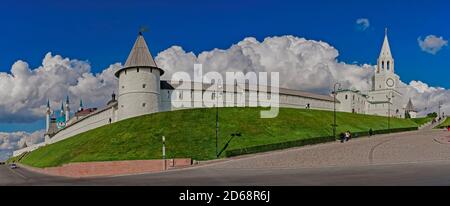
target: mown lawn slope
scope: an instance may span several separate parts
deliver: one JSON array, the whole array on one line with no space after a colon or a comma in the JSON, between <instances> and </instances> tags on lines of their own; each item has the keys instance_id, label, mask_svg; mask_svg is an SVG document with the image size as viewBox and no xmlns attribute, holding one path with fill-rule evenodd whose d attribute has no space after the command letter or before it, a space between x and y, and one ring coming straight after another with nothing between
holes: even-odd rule
<instances>
[{"instance_id":1,"label":"mown lawn slope","mask_svg":"<svg viewBox=\"0 0 450 206\"><path fill-rule=\"evenodd\" d=\"M162 158L161 146L162 147L161 137L166 136L167 158L184 157L189 157L196 160L202 160L215 159L215 108L209 109L197 109L158 113L129 119L89 131L57 143L39 149L25 156L20 162L37 167L43 167L56 166L71 162L154 159ZM238 132L243 136L234 138L227 149L237 149L261 145L332 135L332 128L333 112L312 110L281 108L277 118L269 119L260 119L260 112L263 108L220 108L219 113L220 130L219 143L219 151L232 134ZM367 131L371 128L376 130L387 129L387 117L352 114L348 113L337 113L338 132L349 130L353 132ZM391 128L417 127L416 123L411 120L391 118Z\"/></svg>"}]
</instances>

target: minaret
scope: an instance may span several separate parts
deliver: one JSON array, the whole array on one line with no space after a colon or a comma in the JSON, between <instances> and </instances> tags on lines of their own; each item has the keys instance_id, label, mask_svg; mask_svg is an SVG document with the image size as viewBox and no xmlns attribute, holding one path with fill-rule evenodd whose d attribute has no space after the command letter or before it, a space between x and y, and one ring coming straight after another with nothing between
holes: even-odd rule
<instances>
[{"instance_id":1,"label":"minaret","mask_svg":"<svg viewBox=\"0 0 450 206\"><path fill-rule=\"evenodd\" d=\"M64 106L63 101L61 101L61 105L60 116L63 116L65 112L64 110Z\"/></svg>"},{"instance_id":2,"label":"minaret","mask_svg":"<svg viewBox=\"0 0 450 206\"><path fill-rule=\"evenodd\" d=\"M138 36L123 68L120 69L115 72L115 76L119 79L118 98L118 120L121 120L137 116L159 112L160 104L160 77L165 72L157 66L149 50L145 40L141 32L140 31Z\"/></svg>"},{"instance_id":3,"label":"minaret","mask_svg":"<svg viewBox=\"0 0 450 206\"><path fill-rule=\"evenodd\" d=\"M80 97L79 110L77 111L83 111L84 110L83 106L83 102L81 98Z\"/></svg>"},{"instance_id":4,"label":"minaret","mask_svg":"<svg viewBox=\"0 0 450 206\"><path fill-rule=\"evenodd\" d=\"M50 126L51 111L50 104L49 100L48 99L47 103L46 114L46 131L48 134Z\"/></svg>"},{"instance_id":5,"label":"minaret","mask_svg":"<svg viewBox=\"0 0 450 206\"><path fill-rule=\"evenodd\" d=\"M69 121L70 117L70 108L69 104L70 104L69 100L69 96L66 97L65 112L65 122L67 123Z\"/></svg>"}]
</instances>

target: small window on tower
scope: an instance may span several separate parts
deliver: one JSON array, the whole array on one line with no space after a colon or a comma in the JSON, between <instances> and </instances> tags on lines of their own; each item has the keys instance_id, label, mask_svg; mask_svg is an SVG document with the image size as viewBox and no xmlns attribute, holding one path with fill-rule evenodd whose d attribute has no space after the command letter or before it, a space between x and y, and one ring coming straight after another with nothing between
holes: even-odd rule
<instances>
[{"instance_id":1,"label":"small window on tower","mask_svg":"<svg viewBox=\"0 0 450 206\"><path fill-rule=\"evenodd\" d=\"M146 107L146 103L142 103L142 107Z\"/></svg>"},{"instance_id":2,"label":"small window on tower","mask_svg":"<svg viewBox=\"0 0 450 206\"><path fill-rule=\"evenodd\" d=\"M146 84L144 84L143 83L142 88L146 88Z\"/></svg>"},{"instance_id":3,"label":"small window on tower","mask_svg":"<svg viewBox=\"0 0 450 206\"><path fill-rule=\"evenodd\" d=\"M126 87L122 86L122 90L123 89Z\"/></svg>"},{"instance_id":4,"label":"small window on tower","mask_svg":"<svg viewBox=\"0 0 450 206\"><path fill-rule=\"evenodd\" d=\"M137 73L139 73L139 68L137 68Z\"/></svg>"},{"instance_id":5,"label":"small window on tower","mask_svg":"<svg viewBox=\"0 0 450 206\"><path fill-rule=\"evenodd\" d=\"M384 70L385 66L384 65L384 61L382 61L382 67Z\"/></svg>"},{"instance_id":6,"label":"small window on tower","mask_svg":"<svg viewBox=\"0 0 450 206\"><path fill-rule=\"evenodd\" d=\"M390 69L390 61L387 61L387 71L391 70Z\"/></svg>"}]
</instances>

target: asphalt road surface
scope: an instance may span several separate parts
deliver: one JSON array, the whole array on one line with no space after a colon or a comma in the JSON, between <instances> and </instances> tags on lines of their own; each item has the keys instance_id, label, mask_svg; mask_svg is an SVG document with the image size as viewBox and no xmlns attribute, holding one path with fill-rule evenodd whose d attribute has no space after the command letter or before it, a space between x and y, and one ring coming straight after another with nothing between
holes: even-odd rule
<instances>
[{"instance_id":1,"label":"asphalt road surface","mask_svg":"<svg viewBox=\"0 0 450 206\"><path fill-rule=\"evenodd\" d=\"M201 185L242 185L246 186L261 185L265 186L270 185L450 185L450 132L426 129L418 131L356 139L343 143L336 142L253 155L200 164L194 167L158 173L110 177L77 179L48 176L34 173L21 168L13 170L5 166L0 166L0 185L170 185L194 186Z\"/></svg>"}]
</instances>

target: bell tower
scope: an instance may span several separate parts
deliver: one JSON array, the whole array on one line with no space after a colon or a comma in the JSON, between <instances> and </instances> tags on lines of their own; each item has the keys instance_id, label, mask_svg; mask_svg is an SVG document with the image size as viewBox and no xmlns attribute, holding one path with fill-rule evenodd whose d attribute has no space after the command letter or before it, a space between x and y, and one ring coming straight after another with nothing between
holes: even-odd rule
<instances>
[{"instance_id":1,"label":"bell tower","mask_svg":"<svg viewBox=\"0 0 450 206\"><path fill-rule=\"evenodd\" d=\"M372 87L372 91L389 89L394 89L398 86L399 82L399 77L395 73L395 63L390 47L387 32L387 27L385 30L385 35L383 43L380 54L378 59L374 77L373 80Z\"/></svg>"},{"instance_id":2,"label":"bell tower","mask_svg":"<svg viewBox=\"0 0 450 206\"><path fill-rule=\"evenodd\" d=\"M370 102L369 109L369 114L372 114L386 116L390 115L391 116L400 117L404 114L402 106L403 99L402 94L398 91L400 83L400 78L395 72L395 63L390 47L387 30L386 28L385 32L384 39L379 57L378 56L377 64L375 69L375 73L372 80L372 89L369 93L368 101Z\"/></svg>"}]
</instances>

